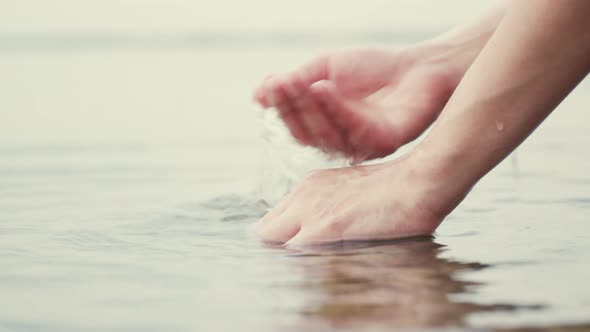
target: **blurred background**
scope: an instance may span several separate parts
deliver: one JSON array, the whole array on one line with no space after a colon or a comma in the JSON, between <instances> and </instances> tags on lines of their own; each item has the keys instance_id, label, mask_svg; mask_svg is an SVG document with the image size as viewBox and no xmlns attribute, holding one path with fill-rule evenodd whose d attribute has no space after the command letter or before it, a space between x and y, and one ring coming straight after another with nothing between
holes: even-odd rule
<instances>
[{"instance_id":1,"label":"blurred background","mask_svg":"<svg viewBox=\"0 0 590 332\"><path fill-rule=\"evenodd\" d=\"M0 108L5 120L0 123L1 143L76 142L98 142L147 141L158 143L175 140L188 141L211 135L234 136L253 131L250 93L263 76L272 71L282 71L300 63L321 49L362 44L399 44L429 37L482 11L490 3L452 0L443 2L370 0L361 2L319 1L286 2L261 0L243 2L233 1L146 0L100 1L79 1L71 0L25 1L0 1L1 20L0 25L0 87L4 93L0 101Z\"/></svg>"},{"instance_id":2,"label":"blurred background","mask_svg":"<svg viewBox=\"0 0 590 332\"><path fill-rule=\"evenodd\" d=\"M590 249L587 232L589 168L587 107L590 103L585 81L547 122L518 150L518 159L510 159L487 176L438 231L436 241L416 242L304 254L263 246L247 229L266 211L259 198L276 201L304 171L324 163L297 148L277 123L262 116L252 101L251 92L266 74L291 69L326 48L372 45L396 46L429 38L476 15L492 4L486 1L450 0L279 1L123 0L84 1L74 0L0 0L0 327L0 331L233 331L237 326L246 331L300 331L304 327L324 331L387 330L391 327L426 328L452 327L470 329L484 327L552 326L588 323L590 300L587 284Z\"/></svg>"}]
</instances>

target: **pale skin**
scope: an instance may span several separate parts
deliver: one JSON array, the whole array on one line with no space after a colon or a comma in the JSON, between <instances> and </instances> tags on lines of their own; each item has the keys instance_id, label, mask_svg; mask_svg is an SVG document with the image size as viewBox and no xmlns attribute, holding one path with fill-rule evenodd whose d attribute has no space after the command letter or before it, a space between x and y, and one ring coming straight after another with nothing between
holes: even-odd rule
<instances>
[{"instance_id":1,"label":"pale skin","mask_svg":"<svg viewBox=\"0 0 590 332\"><path fill-rule=\"evenodd\" d=\"M372 48L355 49L326 52L293 71L282 74L269 75L255 93L255 99L265 108L276 107L281 117L295 138L302 144L345 155L357 162L386 156L418 136L430 125L441 111L469 66L493 33L505 10L503 3L476 20L432 40L408 47L396 49Z\"/></svg>"},{"instance_id":2,"label":"pale skin","mask_svg":"<svg viewBox=\"0 0 590 332\"><path fill-rule=\"evenodd\" d=\"M347 155L357 161L386 156L418 136L436 120L431 132L412 152L394 161L375 165L316 171L307 176L280 203L258 222L257 232L264 241L295 246L338 241L389 239L431 234L448 214L460 203L474 185L518 146L556 107L590 71L590 0L521 0L514 1L471 24L419 45L394 51L368 49L337 52L322 56L295 71L268 78L254 94L262 106L277 108L294 137L304 144Z\"/></svg>"}]
</instances>

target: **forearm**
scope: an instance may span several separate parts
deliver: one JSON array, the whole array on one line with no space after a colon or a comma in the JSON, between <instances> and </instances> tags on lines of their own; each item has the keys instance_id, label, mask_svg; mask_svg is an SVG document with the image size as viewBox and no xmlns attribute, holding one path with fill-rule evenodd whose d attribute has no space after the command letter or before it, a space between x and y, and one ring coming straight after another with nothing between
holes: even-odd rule
<instances>
[{"instance_id":1,"label":"forearm","mask_svg":"<svg viewBox=\"0 0 590 332\"><path fill-rule=\"evenodd\" d=\"M421 55L416 57L432 63L439 63L449 70L453 81L449 83L456 87L469 67L493 34L504 15L508 4L507 0L501 0L492 8L482 15L439 36L421 43L416 46L413 51Z\"/></svg>"},{"instance_id":2,"label":"forearm","mask_svg":"<svg viewBox=\"0 0 590 332\"><path fill-rule=\"evenodd\" d=\"M415 155L426 174L437 176L445 176L451 185L446 187L449 195L462 195L520 144L550 113L587 74L590 69L590 16L590 1L581 0L556 1L552 0L514 1L494 34L463 78L431 132L417 148Z\"/></svg>"},{"instance_id":3,"label":"forearm","mask_svg":"<svg viewBox=\"0 0 590 332\"><path fill-rule=\"evenodd\" d=\"M443 34L431 40L431 42L452 45L459 45L467 43L473 40L483 39L487 41L495 31L503 17L509 4L508 0L500 0L491 8L483 14L462 25L455 27Z\"/></svg>"}]
</instances>

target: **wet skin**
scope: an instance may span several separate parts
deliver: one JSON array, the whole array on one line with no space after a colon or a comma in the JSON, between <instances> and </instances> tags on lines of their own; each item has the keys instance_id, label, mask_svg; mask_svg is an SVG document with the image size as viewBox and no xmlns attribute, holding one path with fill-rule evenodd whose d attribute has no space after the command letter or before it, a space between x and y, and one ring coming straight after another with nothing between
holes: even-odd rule
<instances>
[{"instance_id":1,"label":"wet skin","mask_svg":"<svg viewBox=\"0 0 590 332\"><path fill-rule=\"evenodd\" d=\"M590 22L586 18L590 13L590 1L572 0L566 3L547 0L510 2L510 7L481 51L464 50L467 55L477 55L472 63L461 57L450 57L448 61L405 61L391 65L400 59L398 52L391 56L364 50L353 52L352 71L359 71L358 80L339 80L338 71L346 72L345 67L331 64L340 56L350 59L350 52L320 59L292 73L268 79L255 94L263 106L275 106L295 137L306 144L350 155L356 160L384 155L410 140L427 127L444 107L431 132L410 154L393 162L373 165L314 172L299 183L290 194L258 223L258 233L263 240L297 246L334 241L383 239L431 234L445 217L458 205L473 186L517 147L556 107L590 71ZM480 38L469 38L463 43L442 42L442 45L482 45L468 41L480 41L485 34L475 33ZM418 84L420 75L411 73L433 75L431 84L427 87ZM423 94L416 109L409 107L408 95L418 99L418 86ZM382 70L374 70L376 60L381 60ZM362 67L364 55L372 60ZM397 102L408 107L390 108ZM424 54L420 52L407 51L402 54ZM387 110L396 115L388 119ZM396 78L388 81L383 75ZM427 70L442 65L433 72Z\"/></svg>"}]
</instances>

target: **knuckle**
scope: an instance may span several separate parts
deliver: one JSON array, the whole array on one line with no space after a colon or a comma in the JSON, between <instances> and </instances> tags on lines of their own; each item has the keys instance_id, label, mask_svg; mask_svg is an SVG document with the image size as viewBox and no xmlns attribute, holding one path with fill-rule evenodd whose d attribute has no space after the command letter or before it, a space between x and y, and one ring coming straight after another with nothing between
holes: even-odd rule
<instances>
[{"instance_id":1,"label":"knuckle","mask_svg":"<svg viewBox=\"0 0 590 332\"><path fill-rule=\"evenodd\" d=\"M346 229L348 224L345 219L341 218L332 218L326 223L325 227L328 232L338 238L341 238Z\"/></svg>"}]
</instances>

